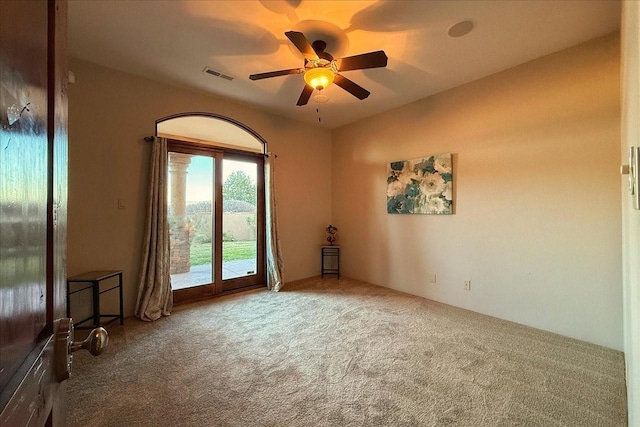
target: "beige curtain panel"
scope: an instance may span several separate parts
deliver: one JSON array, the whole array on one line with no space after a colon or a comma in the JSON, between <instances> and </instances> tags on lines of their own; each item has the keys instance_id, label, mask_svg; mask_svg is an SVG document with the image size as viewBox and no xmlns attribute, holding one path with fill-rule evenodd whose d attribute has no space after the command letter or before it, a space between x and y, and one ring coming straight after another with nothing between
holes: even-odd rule
<instances>
[{"instance_id":1,"label":"beige curtain panel","mask_svg":"<svg viewBox=\"0 0 640 427\"><path fill-rule=\"evenodd\" d=\"M265 174L266 226L266 249L267 271L267 289L277 292L283 287L282 274L284 269L278 233L277 208L277 203L275 185L275 174L274 165L276 155L269 155L265 157L265 166L264 170Z\"/></svg>"},{"instance_id":2,"label":"beige curtain panel","mask_svg":"<svg viewBox=\"0 0 640 427\"><path fill-rule=\"evenodd\" d=\"M138 294L135 315L143 321L155 321L161 317L170 315L173 304L173 298L170 280L169 233L167 218L167 138L159 138L154 138L151 157L147 211L144 245L142 256L142 265L138 285Z\"/></svg>"}]
</instances>

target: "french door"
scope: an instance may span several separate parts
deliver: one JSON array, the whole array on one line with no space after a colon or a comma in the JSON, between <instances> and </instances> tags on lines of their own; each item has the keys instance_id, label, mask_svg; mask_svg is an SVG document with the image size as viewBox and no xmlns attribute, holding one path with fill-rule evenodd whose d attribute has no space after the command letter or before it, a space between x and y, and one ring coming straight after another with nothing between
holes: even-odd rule
<instances>
[{"instance_id":1,"label":"french door","mask_svg":"<svg viewBox=\"0 0 640 427\"><path fill-rule=\"evenodd\" d=\"M175 303L206 298L215 295L265 285L264 230L264 201L263 156L254 154L221 149L185 142L170 140L168 146L168 223L170 239L171 279Z\"/></svg>"}]
</instances>

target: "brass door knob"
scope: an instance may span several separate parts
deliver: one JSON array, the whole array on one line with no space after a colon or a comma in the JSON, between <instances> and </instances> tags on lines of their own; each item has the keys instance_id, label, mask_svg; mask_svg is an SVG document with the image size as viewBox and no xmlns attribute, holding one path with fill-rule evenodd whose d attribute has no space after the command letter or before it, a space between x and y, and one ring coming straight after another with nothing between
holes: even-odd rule
<instances>
[{"instance_id":1,"label":"brass door knob","mask_svg":"<svg viewBox=\"0 0 640 427\"><path fill-rule=\"evenodd\" d=\"M64 318L59 320L58 328L55 337L55 342L54 346L56 374L58 381L64 381L70 377L72 362L72 353L78 350L83 349L87 350L94 356L100 355L108 345L108 333L104 328L100 327L93 329L85 340L76 342L73 341L74 329L72 318Z\"/></svg>"},{"instance_id":2,"label":"brass door knob","mask_svg":"<svg viewBox=\"0 0 640 427\"><path fill-rule=\"evenodd\" d=\"M94 356L100 355L107 346L109 338L108 333L103 327L99 327L92 330L87 338L81 342L69 342L69 354L81 349L84 349Z\"/></svg>"}]
</instances>

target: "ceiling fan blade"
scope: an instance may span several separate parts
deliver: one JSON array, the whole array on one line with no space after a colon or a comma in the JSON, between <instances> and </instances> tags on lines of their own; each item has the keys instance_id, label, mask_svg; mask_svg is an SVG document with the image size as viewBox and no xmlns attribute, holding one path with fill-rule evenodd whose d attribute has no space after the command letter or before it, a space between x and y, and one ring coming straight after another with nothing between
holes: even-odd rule
<instances>
[{"instance_id":1,"label":"ceiling fan blade","mask_svg":"<svg viewBox=\"0 0 640 427\"><path fill-rule=\"evenodd\" d=\"M337 60L338 68L339 71L345 71L363 69L383 67L387 66L388 59L384 51L380 50L380 51L373 52L342 58Z\"/></svg>"},{"instance_id":2,"label":"ceiling fan blade","mask_svg":"<svg viewBox=\"0 0 640 427\"><path fill-rule=\"evenodd\" d=\"M352 81L343 76L336 74L333 83L334 83L354 96L361 100L366 99L371 93L365 89Z\"/></svg>"},{"instance_id":3,"label":"ceiling fan blade","mask_svg":"<svg viewBox=\"0 0 640 427\"><path fill-rule=\"evenodd\" d=\"M314 89L308 85L305 84L304 88L298 100L296 105L298 106L302 106L307 104Z\"/></svg>"},{"instance_id":4,"label":"ceiling fan blade","mask_svg":"<svg viewBox=\"0 0 640 427\"><path fill-rule=\"evenodd\" d=\"M249 78L252 80L257 80L274 77L286 75L300 74L304 72L304 69L295 68L297 69L291 69L275 71L250 75Z\"/></svg>"},{"instance_id":5,"label":"ceiling fan blade","mask_svg":"<svg viewBox=\"0 0 640 427\"><path fill-rule=\"evenodd\" d=\"M284 33L287 37L304 56L308 59L312 59L317 60L318 56L313 48L309 42L306 38L303 33L294 31L289 31Z\"/></svg>"}]
</instances>

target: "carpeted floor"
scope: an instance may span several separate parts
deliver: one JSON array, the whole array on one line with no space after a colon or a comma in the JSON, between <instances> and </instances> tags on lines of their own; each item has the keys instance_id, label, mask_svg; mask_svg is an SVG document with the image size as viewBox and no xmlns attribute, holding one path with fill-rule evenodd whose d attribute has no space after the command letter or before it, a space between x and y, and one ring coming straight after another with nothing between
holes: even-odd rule
<instances>
[{"instance_id":1,"label":"carpeted floor","mask_svg":"<svg viewBox=\"0 0 640 427\"><path fill-rule=\"evenodd\" d=\"M127 318L125 326L110 329L110 345L103 355L93 359L87 352L75 353L73 374L68 387L69 426L536 426L626 426L626 404L623 353L349 279L316 279L286 287L279 294L260 290L177 307L172 316L150 324Z\"/></svg>"}]
</instances>

